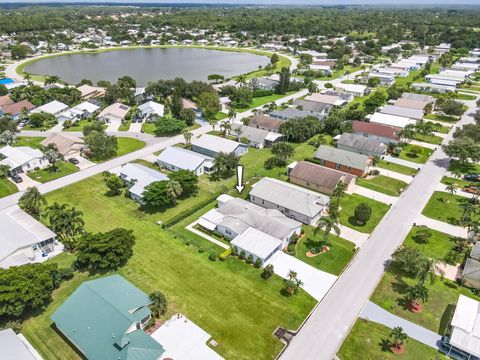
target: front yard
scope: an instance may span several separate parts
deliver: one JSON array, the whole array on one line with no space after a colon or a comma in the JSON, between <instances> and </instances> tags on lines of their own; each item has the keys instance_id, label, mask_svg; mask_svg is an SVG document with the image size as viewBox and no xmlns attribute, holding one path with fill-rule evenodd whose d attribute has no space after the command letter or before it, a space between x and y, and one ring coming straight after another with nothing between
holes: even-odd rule
<instances>
[{"instance_id":1,"label":"front yard","mask_svg":"<svg viewBox=\"0 0 480 360\"><path fill-rule=\"evenodd\" d=\"M386 161L387 160L379 160L375 163L377 167L396 172L406 175L414 175L416 174L418 170L413 168L394 163Z\"/></svg>"},{"instance_id":2,"label":"front yard","mask_svg":"<svg viewBox=\"0 0 480 360\"><path fill-rule=\"evenodd\" d=\"M16 186L11 181L6 178L2 178L4 179L0 179L0 198L16 193L18 190Z\"/></svg>"},{"instance_id":3,"label":"front yard","mask_svg":"<svg viewBox=\"0 0 480 360\"><path fill-rule=\"evenodd\" d=\"M356 183L358 185L369 189L375 191L386 194L392 196L399 196L403 190L405 190L408 184L400 180L389 177L383 175L379 175L368 179L362 178L357 178Z\"/></svg>"},{"instance_id":4,"label":"front yard","mask_svg":"<svg viewBox=\"0 0 480 360\"><path fill-rule=\"evenodd\" d=\"M422 164L426 162L433 151L432 149L427 148L419 146L417 147L421 149L421 151L418 155L411 150L415 148L418 146L409 144L405 146L402 150L399 155L399 158L405 160L410 161L416 163Z\"/></svg>"},{"instance_id":5,"label":"front yard","mask_svg":"<svg viewBox=\"0 0 480 360\"><path fill-rule=\"evenodd\" d=\"M46 138L44 137L31 137L19 136L21 137L17 137L17 141L16 142L13 146L19 147L22 146L29 146L36 149L40 149L42 147L40 143L42 141Z\"/></svg>"},{"instance_id":6,"label":"front yard","mask_svg":"<svg viewBox=\"0 0 480 360\"><path fill-rule=\"evenodd\" d=\"M388 205L365 197L357 194L345 194L340 201L340 223L345 226L347 226L363 233L371 233L389 209ZM364 224L358 224L354 216L355 208L361 203L367 203L371 207L372 211L371 218Z\"/></svg>"},{"instance_id":7,"label":"front yard","mask_svg":"<svg viewBox=\"0 0 480 360\"><path fill-rule=\"evenodd\" d=\"M427 204L423 210L422 214L428 217L445 222L450 224L459 226L460 224L461 210L460 205L469 201L468 198L457 195L439 191L435 191Z\"/></svg>"},{"instance_id":8,"label":"front yard","mask_svg":"<svg viewBox=\"0 0 480 360\"><path fill-rule=\"evenodd\" d=\"M96 161L92 160L92 161L97 162L103 162L109 160L113 158L119 157L134 151L141 149L145 147L146 143L140 140L134 138L126 137L117 137L118 147L117 154L111 158L106 159L101 161Z\"/></svg>"},{"instance_id":9,"label":"front yard","mask_svg":"<svg viewBox=\"0 0 480 360\"><path fill-rule=\"evenodd\" d=\"M416 134L415 139L419 141L420 141L437 145L441 144L441 143L443 140L443 138L439 136L434 135L430 135Z\"/></svg>"},{"instance_id":10,"label":"front yard","mask_svg":"<svg viewBox=\"0 0 480 360\"><path fill-rule=\"evenodd\" d=\"M54 173L52 165L44 169L36 170L28 173L28 176L32 179L41 183L43 183L54 180L61 177L71 174L78 171L78 168L73 164L67 161L55 163L56 169Z\"/></svg>"}]
</instances>

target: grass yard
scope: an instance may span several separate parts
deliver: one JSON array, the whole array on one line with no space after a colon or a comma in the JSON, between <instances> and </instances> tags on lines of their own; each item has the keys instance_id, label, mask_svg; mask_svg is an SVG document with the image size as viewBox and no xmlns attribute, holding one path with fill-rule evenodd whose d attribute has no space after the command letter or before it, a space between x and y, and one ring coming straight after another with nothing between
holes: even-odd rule
<instances>
[{"instance_id":1,"label":"grass yard","mask_svg":"<svg viewBox=\"0 0 480 360\"><path fill-rule=\"evenodd\" d=\"M444 176L441 181L443 184L448 185L454 185L455 187L462 188L465 186L475 185L475 183L471 182L461 179L450 177Z\"/></svg>"},{"instance_id":2,"label":"grass yard","mask_svg":"<svg viewBox=\"0 0 480 360\"><path fill-rule=\"evenodd\" d=\"M443 138L439 136L433 135L428 135L416 134L415 139L419 141L420 141L437 145L441 144L441 143L443 140Z\"/></svg>"},{"instance_id":3,"label":"grass yard","mask_svg":"<svg viewBox=\"0 0 480 360\"><path fill-rule=\"evenodd\" d=\"M244 112L254 108L256 108L272 102L292 94L296 93L296 91L291 91L293 92L289 92L286 94L274 94L267 96L257 97L253 98L251 103L249 107L247 108L236 108L237 112Z\"/></svg>"},{"instance_id":4,"label":"grass yard","mask_svg":"<svg viewBox=\"0 0 480 360\"><path fill-rule=\"evenodd\" d=\"M465 101L474 100L476 99L476 96L474 95L470 95L462 93L456 93L455 98L458 100L467 100Z\"/></svg>"},{"instance_id":5,"label":"grass yard","mask_svg":"<svg viewBox=\"0 0 480 360\"><path fill-rule=\"evenodd\" d=\"M464 197L457 195L439 191L435 191L431 197L429 201L423 210L422 214L428 217L445 222L450 224L460 226L459 222L461 214L460 204L468 202L469 198Z\"/></svg>"},{"instance_id":6,"label":"grass yard","mask_svg":"<svg viewBox=\"0 0 480 360\"><path fill-rule=\"evenodd\" d=\"M450 322L450 317L460 294L479 300L480 298L472 293L469 289L462 287L455 283L447 279L442 280L439 276L435 276L435 280L432 284L428 280L425 285L428 289L429 293L429 300L423 306L423 311L420 313L413 313L408 308L405 299L405 295L407 287L417 284L417 280L403 277L396 277L389 269L384 275L371 298L372 301L386 310L394 314L440 334L444 334Z\"/></svg>"},{"instance_id":7,"label":"grass yard","mask_svg":"<svg viewBox=\"0 0 480 360\"><path fill-rule=\"evenodd\" d=\"M357 185L379 192L392 196L399 196L404 189L409 185L403 181L382 175L379 175L369 179L361 178L357 178L356 183Z\"/></svg>"},{"instance_id":8,"label":"grass yard","mask_svg":"<svg viewBox=\"0 0 480 360\"><path fill-rule=\"evenodd\" d=\"M340 201L340 222L341 224L352 228L363 233L371 233L389 209L388 205L365 197L357 194L345 194ZM354 210L361 202L367 203L372 208L372 214L370 219L363 225L357 223L354 217Z\"/></svg>"},{"instance_id":9,"label":"grass yard","mask_svg":"<svg viewBox=\"0 0 480 360\"><path fill-rule=\"evenodd\" d=\"M449 169L450 172L457 171L457 170L464 174L471 173L480 173L480 164L470 163L466 164L462 164L457 160L452 160Z\"/></svg>"},{"instance_id":10,"label":"grass yard","mask_svg":"<svg viewBox=\"0 0 480 360\"><path fill-rule=\"evenodd\" d=\"M128 131L130 127L131 123L131 120L127 120L129 121L122 122L118 129L118 131Z\"/></svg>"},{"instance_id":11,"label":"grass yard","mask_svg":"<svg viewBox=\"0 0 480 360\"><path fill-rule=\"evenodd\" d=\"M405 160L410 161L416 163L422 164L426 162L433 151L433 150L428 148L422 147L420 145L420 147L422 151L420 154L415 154L411 153L411 150L413 145L409 144L404 147L400 153L399 158Z\"/></svg>"},{"instance_id":12,"label":"grass yard","mask_svg":"<svg viewBox=\"0 0 480 360\"><path fill-rule=\"evenodd\" d=\"M2 178L4 179L0 179L0 198L16 193L18 190L15 184L10 181L6 178Z\"/></svg>"},{"instance_id":13,"label":"grass yard","mask_svg":"<svg viewBox=\"0 0 480 360\"><path fill-rule=\"evenodd\" d=\"M334 233L330 233L328 241L330 249L328 252L312 257L307 257L306 254L312 247L318 247L323 239L324 231L318 230L315 234L315 228L311 226L305 227L305 235L297 244L295 257L316 268L335 275L339 275L352 258L355 253L355 244L340 237L337 237Z\"/></svg>"},{"instance_id":14,"label":"grass yard","mask_svg":"<svg viewBox=\"0 0 480 360\"><path fill-rule=\"evenodd\" d=\"M145 148L146 143L140 140L134 138L126 137L117 137L118 145L117 155L113 157L118 157L143 148L144 146Z\"/></svg>"},{"instance_id":15,"label":"grass yard","mask_svg":"<svg viewBox=\"0 0 480 360\"><path fill-rule=\"evenodd\" d=\"M434 129L435 132L444 134L448 134L450 131L451 127L444 125L439 124L441 123L435 123L441 125Z\"/></svg>"},{"instance_id":16,"label":"grass yard","mask_svg":"<svg viewBox=\"0 0 480 360\"><path fill-rule=\"evenodd\" d=\"M215 115L215 119L218 120L223 120L227 118L228 116L228 114L221 112L217 112Z\"/></svg>"},{"instance_id":17,"label":"grass yard","mask_svg":"<svg viewBox=\"0 0 480 360\"><path fill-rule=\"evenodd\" d=\"M78 121L78 125L67 128L62 131L73 132L82 132L86 125L93 123L91 119L83 119ZM105 129L109 126L105 124L103 126L104 130Z\"/></svg>"},{"instance_id":18,"label":"grass yard","mask_svg":"<svg viewBox=\"0 0 480 360\"><path fill-rule=\"evenodd\" d=\"M399 173L406 175L414 175L419 171L416 169L412 168L398 164L394 163L384 160L380 160L376 162L376 166L384 169Z\"/></svg>"},{"instance_id":19,"label":"grass yard","mask_svg":"<svg viewBox=\"0 0 480 360\"><path fill-rule=\"evenodd\" d=\"M148 134L155 135L154 131L155 129L155 124L152 122L145 122L142 124L142 128L141 128L143 132Z\"/></svg>"},{"instance_id":20,"label":"grass yard","mask_svg":"<svg viewBox=\"0 0 480 360\"><path fill-rule=\"evenodd\" d=\"M260 277L260 271L233 257L224 262L208 260L209 252L200 253L194 244L187 245L172 231L166 231L154 223L158 220L158 214L147 214L139 210L136 203L122 195L114 197L104 196L107 191L99 175L46 195L49 203L57 202L70 204L83 212L87 231L104 231L117 227L122 227L134 230L136 241L133 258L118 273L147 293L158 289L165 293L169 304L167 317L180 311L209 333L219 343L215 350L224 358L247 359L272 359L283 346L271 333L280 325L295 330L315 305L315 300L303 291L292 297L284 297L279 293L283 282L277 275L267 282ZM78 359L78 356L59 334L54 331L49 316L81 282L87 279L86 273L77 273L74 279L64 284L54 294L54 300L42 314L33 317L26 321L23 332L32 344L46 359Z\"/></svg>"},{"instance_id":21,"label":"grass yard","mask_svg":"<svg viewBox=\"0 0 480 360\"><path fill-rule=\"evenodd\" d=\"M459 120L458 118L446 115L434 114L428 114L424 116L425 119L438 121L443 122L454 123L458 121Z\"/></svg>"},{"instance_id":22,"label":"grass yard","mask_svg":"<svg viewBox=\"0 0 480 360\"><path fill-rule=\"evenodd\" d=\"M361 353L361 360L392 360L401 358L403 360L438 360L447 358L434 349L412 338L408 338L405 342L405 352L400 355L394 354L388 347L388 339L391 332L391 329L383 325L362 319L357 319L349 334L344 341L337 355L342 360L358 360Z\"/></svg>"},{"instance_id":23,"label":"grass yard","mask_svg":"<svg viewBox=\"0 0 480 360\"><path fill-rule=\"evenodd\" d=\"M422 243L417 240L416 235L418 231L426 227L414 226L409 233L404 241L404 245L409 247L416 248L422 252L425 255L432 259L448 263L454 265L463 261L463 255L452 251L455 237L445 233L432 229L428 229L432 235L432 236L427 243Z\"/></svg>"},{"instance_id":24,"label":"grass yard","mask_svg":"<svg viewBox=\"0 0 480 360\"><path fill-rule=\"evenodd\" d=\"M43 183L54 180L61 177L77 172L78 168L73 164L67 161L63 161L65 162L60 162L56 163L57 172L52 172L52 167L50 166L44 169L36 170L28 173L28 176L32 179L41 183Z\"/></svg>"},{"instance_id":25,"label":"grass yard","mask_svg":"<svg viewBox=\"0 0 480 360\"><path fill-rule=\"evenodd\" d=\"M17 137L17 140L14 146L18 147L21 146L28 146L37 149L39 149L43 146L39 143L45 139L45 137L31 137L19 136L21 137Z\"/></svg>"}]
</instances>

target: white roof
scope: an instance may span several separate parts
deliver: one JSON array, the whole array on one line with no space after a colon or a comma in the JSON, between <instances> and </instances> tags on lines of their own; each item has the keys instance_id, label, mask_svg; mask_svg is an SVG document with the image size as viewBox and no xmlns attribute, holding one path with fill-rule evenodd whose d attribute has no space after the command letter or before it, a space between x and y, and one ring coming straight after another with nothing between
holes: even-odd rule
<instances>
[{"instance_id":1,"label":"white roof","mask_svg":"<svg viewBox=\"0 0 480 360\"><path fill-rule=\"evenodd\" d=\"M0 154L6 158L0 162L0 164L8 165L12 168L25 165L32 160L44 157L43 153L39 150L27 146L17 147L12 147L8 145L0 149Z\"/></svg>"},{"instance_id":2,"label":"white roof","mask_svg":"<svg viewBox=\"0 0 480 360\"><path fill-rule=\"evenodd\" d=\"M52 114L56 114L63 111L68 110L69 106L63 103L56 100L55 100L48 103L34 109L32 112L37 113L42 112Z\"/></svg>"},{"instance_id":3,"label":"white roof","mask_svg":"<svg viewBox=\"0 0 480 360\"><path fill-rule=\"evenodd\" d=\"M132 163L128 163L126 164L115 168L109 171L121 177L125 181L131 181L136 180L134 185L129 189L130 193L141 197L144 191L145 187L154 182L168 180L168 176L153 169L147 167L140 164Z\"/></svg>"},{"instance_id":4,"label":"white roof","mask_svg":"<svg viewBox=\"0 0 480 360\"><path fill-rule=\"evenodd\" d=\"M207 149L217 153L221 152L228 153L234 152L239 146L246 146L242 144L228 139L227 139L207 134L205 134L198 138L193 140L192 145Z\"/></svg>"},{"instance_id":5,"label":"white roof","mask_svg":"<svg viewBox=\"0 0 480 360\"><path fill-rule=\"evenodd\" d=\"M475 356L480 357L480 329L479 302L463 295L460 295L451 324L453 330L450 340L450 344Z\"/></svg>"},{"instance_id":6,"label":"white roof","mask_svg":"<svg viewBox=\"0 0 480 360\"><path fill-rule=\"evenodd\" d=\"M184 170L188 170L195 171L207 161L213 162L213 158L191 151L183 148L177 147L171 146L173 147L168 147L163 151L159 155L156 160L158 162L163 162L177 167Z\"/></svg>"},{"instance_id":7,"label":"white roof","mask_svg":"<svg viewBox=\"0 0 480 360\"><path fill-rule=\"evenodd\" d=\"M335 85L336 88L340 88L347 92L349 92L362 93L366 91L367 87L368 86L357 84L351 84L339 83Z\"/></svg>"},{"instance_id":8,"label":"white roof","mask_svg":"<svg viewBox=\"0 0 480 360\"><path fill-rule=\"evenodd\" d=\"M2 353L1 356L2 360L36 360L36 357L32 353L27 346L15 332L11 329L0 330L0 349L2 349Z\"/></svg>"},{"instance_id":9,"label":"white roof","mask_svg":"<svg viewBox=\"0 0 480 360\"><path fill-rule=\"evenodd\" d=\"M143 113L141 114L150 113L154 113L160 116L163 116L164 112L164 105L158 103L153 101L149 101L139 106L138 109Z\"/></svg>"},{"instance_id":10,"label":"white roof","mask_svg":"<svg viewBox=\"0 0 480 360\"><path fill-rule=\"evenodd\" d=\"M0 261L3 260L16 251L21 249L55 237L56 235L49 229L22 210L16 205L0 210Z\"/></svg>"},{"instance_id":11,"label":"white roof","mask_svg":"<svg viewBox=\"0 0 480 360\"><path fill-rule=\"evenodd\" d=\"M385 124L386 125L402 128L409 124L416 124L416 121L409 118L404 117L395 115L387 114L376 112L370 117L369 121L373 123Z\"/></svg>"},{"instance_id":12,"label":"white roof","mask_svg":"<svg viewBox=\"0 0 480 360\"><path fill-rule=\"evenodd\" d=\"M86 112L93 113L99 109L100 107L90 102L86 101L79 104L72 108L72 110L78 110L82 112Z\"/></svg>"},{"instance_id":13,"label":"white roof","mask_svg":"<svg viewBox=\"0 0 480 360\"><path fill-rule=\"evenodd\" d=\"M239 235L234 238L231 242L232 245L240 248L253 255L262 259L265 259L281 246L282 241L273 237L254 228L250 227L246 231Z\"/></svg>"}]
</instances>

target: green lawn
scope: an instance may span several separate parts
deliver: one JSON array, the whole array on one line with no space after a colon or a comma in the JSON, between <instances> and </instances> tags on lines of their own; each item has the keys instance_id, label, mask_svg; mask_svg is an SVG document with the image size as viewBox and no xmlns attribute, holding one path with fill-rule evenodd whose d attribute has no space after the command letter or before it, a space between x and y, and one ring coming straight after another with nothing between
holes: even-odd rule
<instances>
[{"instance_id":1,"label":"green lawn","mask_svg":"<svg viewBox=\"0 0 480 360\"><path fill-rule=\"evenodd\" d=\"M113 158L122 156L129 153L140 149L144 147L145 147L146 143L140 140L134 138L126 137L117 137L118 144L118 148L117 153ZM106 161L112 159L110 158L100 161L101 162Z\"/></svg>"},{"instance_id":2,"label":"green lawn","mask_svg":"<svg viewBox=\"0 0 480 360\"><path fill-rule=\"evenodd\" d=\"M439 191L435 191L429 200L429 201L423 210L422 214L428 217L455 225L460 225L459 222L461 214L460 204L468 202L469 198L464 197L457 195Z\"/></svg>"},{"instance_id":3,"label":"green lawn","mask_svg":"<svg viewBox=\"0 0 480 360\"><path fill-rule=\"evenodd\" d=\"M12 182L5 178L1 179L0 180L0 198L10 195L17 192L18 190L16 186Z\"/></svg>"},{"instance_id":4,"label":"green lawn","mask_svg":"<svg viewBox=\"0 0 480 360\"><path fill-rule=\"evenodd\" d=\"M372 301L386 310L394 314L440 334L444 334L446 328L449 324L449 316L454 309L460 294L466 295L480 301L480 298L474 295L469 289L462 287L455 283L447 279L442 280L439 276L435 276L435 282L427 281L425 285L428 289L429 293L429 300L423 306L423 311L420 313L414 313L409 310L405 300L405 293L408 286L414 285L418 282L417 280L403 277L397 277L389 270L384 275L371 298Z\"/></svg>"},{"instance_id":5,"label":"green lawn","mask_svg":"<svg viewBox=\"0 0 480 360\"><path fill-rule=\"evenodd\" d=\"M148 134L155 135L154 131L155 129L155 124L152 122L145 122L142 124L142 128L141 128L143 132Z\"/></svg>"},{"instance_id":6,"label":"green lawn","mask_svg":"<svg viewBox=\"0 0 480 360\"><path fill-rule=\"evenodd\" d=\"M83 120L79 120L78 125L67 128L62 131L73 132L82 132L85 126L92 123L92 120L90 119L81 119ZM109 126L105 124L103 126L104 130L105 129Z\"/></svg>"},{"instance_id":7,"label":"green lawn","mask_svg":"<svg viewBox=\"0 0 480 360\"><path fill-rule=\"evenodd\" d=\"M215 119L218 120L222 120L227 118L228 116L228 114L221 112L217 112L215 115Z\"/></svg>"},{"instance_id":8,"label":"green lawn","mask_svg":"<svg viewBox=\"0 0 480 360\"><path fill-rule=\"evenodd\" d=\"M308 226L304 228L306 229L305 235L297 244L295 257L314 267L335 275L339 275L352 258L355 253L355 244L335 235L333 231L329 236L330 249L328 252L312 257L307 257L306 254L312 247L317 247L321 244L318 243L323 240L323 231L318 229L315 234L315 228L311 226Z\"/></svg>"},{"instance_id":9,"label":"green lawn","mask_svg":"<svg viewBox=\"0 0 480 360\"><path fill-rule=\"evenodd\" d=\"M443 138L439 136L433 135L428 135L416 134L415 139L419 141L420 141L437 145L441 144L441 143L443 140Z\"/></svg>"},{"instance_id":10,"label":"green lawn","mask_svg":"<svg viewBox=\"0 0 480 360\"><path fill-rule=\"evenodd\" d=\"M365 197L357 194L345 194L340 201L340 222L341 224L352 228L363 233L371 233L389 209L388 205ZM370 219L363 225L357 223L354 217L354 210L361 202L367 203L372 208L372 214Z\"/></svg>"},{"instance_id":11,"label":"green lawn","mask_svg":"<svg viewBox=\"0 0 480 360\"><path fill-rule=\"evenodd\" d=\"M474 95L470 95L462 93L456 93L455 98L459 100L475 100L476 98L476 96Z\"/></svg>"},{"instance_id":12,"label":"green lawn","mask_svg":"<svg viewBox=\"0 0 480 360\"><path fill-rule=\"evenodd\" d=\"M378 175L370 179L361 178L357 178L356 183L357 185L379 192L392 196L399 196L402 191L409 185L403 181L382 175Z\"/></svg>"},{"instance_id":13,"label":"green lawn","mask_svg":"<svg viewBox=\"0 0 480 360\"><path fill-rule=\"evenodd\" d=\"M108 197L101 176L96 176L48 194L47 199L50 204L54 202L67 203L83 211L87 231L104 231L117 227L135 230L136 242L133 256L125 267L118 272L145 292L160 290L165 293L169 304L168 316L180 311L209 333L219 343L215 350L224 358L247 359L273 359L283 346L271 333L280 325L295 330L315 305L315 300L303 291L292 297L285 297L280 294L283 280L275 276L267 282L260 277L261 271L240 261L233 257L224 262L208 260L209 251L200 253L197 246L187 244L180 234L163 230L157 224L158 214L148 214L139 210L135 202L123 196ZM64 284L54 294L54 301L47 307L45 312L26 321L23 332L35 348L47 359L78 359L72 348L53 328L49 316L81 282L87 279L86 273L77 273L74 279ZM217 253L223 250L218 248Z\"/></svg>"},{"instance_id":14,"label":"green lawn","mask_svg":"<svg viewBox=\"0 0 480 360\"><path fill-rule=\"evenodd\" d=\"M56 163L56 168L57 168L55 172L53 172L53 168L50 166L44 169L33 171L28 173L28 176L32 179L41 183L43 183L54 180L61 177L71 174L78 171L78 168L73 164L67 161L63 161L65 162L60 162Z\"/></svg>"},{"instance_id":15,"label":"green lawn","mask_svg":"<svg viewBox=\"0 0 480 360\"><path fill-rule=\"evenodd\" d=\"M248 108L239 108L238 107L237 112L244 112L253 108L259 107L277 100L287 96L295 93L295 91L291 92L286 93L288 94L275 94L267 96L257 97L253 98L252 102Z\"/></svg>"},{"instance_id":16,"label":"green lawn","mask_svg":"<svg viewBox=\"0 0 480 360\"><path fill-rule=\"evenodd\" d=\"M432 259L456 265L458 263L463 261L463 255L452 251L454 245L454 237L448 234L437 231L438 230L428 229L432 235L432 236L427 243L422 243L417 240L416 235L420 229L424 229L426 227L414 226L407 236L404 242L405 246L416 248L419 250L425 255Z\"/></svg>"},{"instance_id":17,"label":"green lawn","mask_svg":"<svg viewBox=\"0 0 480 360\"><path fill-rule=\"evenodd\" d=\"M448 185L454 185L455 187L462 188L465 186L469 186L474 185L476 184L465 180L451 177L444 176L441 181L443 184Z\"/></svg>"},{"instance_id":18,"label":"green lawn","mask_svg":"<svg viewBox=\"0 0 480 360\"><path fill-rule=\"evenodd\" d=\"M419 170L413 168L398 164L389 162L385 160L378 160L376 164L377 167L396 172L406 175L415 175L418 171Z\"/></svg>"},{"instance_id":19,"label":"green lawn","mask_svg":"<svg viewBox=\"0 0 480 360\"><path fill-rule=\"evenodd\" d=\"M458 118L445 115L433 114L428 114L423 117L426 119L433 120L443 122L453 123L458 121Z\"/></svg>"},{"instance_id":20,"label":"green lawn","mask_svg":"<svg viewBox=\"0 0 480 360\"><path fill-rule=\"evenodd\" d=\"M130 127L131 123L131 120L127 120L129 121L121 122L123 123L119 126L118 131L128 131Z\"/></svg>"},{"instance_id":21,"label":"green lawn","mask_svg":"<svg viewBox=\"0 0 480 360\"><path fill-rule=\"evenodd\" d=\"M451 127L444 125L440 125L439 127L435 128L435 130L433 131L444 134L448 134L450 131Z\"/></svg>"},{"instance_id":22,"label":"green lawn","mask_svg":"<svg viewBox=\"0 0 480 360\"><path fill-rule=\"evenodd\" d=\"M469 173L480 173L480 164L470 163L466 164L462 164L456 160L452 160L449 169L452 172L458 170L462 173L464 174Z\"/></svg>"},{"instance_id":23,"label":"green lawn","mask_svg":"<svg viewBox=\"0 0 480 360\"><path fill-rule=\"evenodd\" d=\"M19 137L18 137L16 142L14 146L29 146L36 149L40 149L42 147L40 143L42 141L46 138L44 137L29 137L21 136Z\"/></svg>"},{"instance_id":24,"label":"green lawn","mask_svg":"<svg viewBox=\"0 0 480 360\"><path fill-rule=\"evenodd\" d=\"M57 122L50 122L52 123L47 123L40 127L35 127L29 124L28 124L21 129L22 130L48 130L52 128L53 127L59 123ZM56 119L55 121L57 121Z\"/></svg>"},{"instance_id":25,"label":"green lawn","mask_svg":"<svg viewBox=\"0 0 480 360\"><path fill-rule=\"evenodd\" d=\"M422 147L420 145L420 147L422 151L419 155L411 153L411 150L413 145L409 144L404 147L401 152L399 156L400 159L402 159L416 163L422 164L426 162L433 151L433 150L428 148Z\"/></svg>"},{"instance_id":26,"label":"green lawn","mask_svg":"<svg viewBox=\"0 0 480 360\"><path fill-rule=\"evenodd\" d=\"M361 319L357 319L349 334L344 341L337 355L342 360L357 360L361 358L363 360L392 360L396 359L411 360L439 360L447 358L434 349L412 338L408 338L405 343L405 352L400 355L393 354L385 341L389 339L391 329L383 325L365 320Z\"/></svg>"}]
</instances>

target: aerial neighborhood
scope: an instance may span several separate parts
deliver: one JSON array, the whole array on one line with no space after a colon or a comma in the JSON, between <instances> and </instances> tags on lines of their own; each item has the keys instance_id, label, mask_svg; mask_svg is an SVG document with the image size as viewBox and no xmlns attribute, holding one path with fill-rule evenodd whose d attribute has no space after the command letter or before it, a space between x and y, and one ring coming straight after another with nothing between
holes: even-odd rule
<instances>
[{"instance_id":1,"label":"aerial neighborhood","mask_svg":"<svg viewBox=\"0 0 480 360\"><path fill-rule=\"evenodd\" d=\"M480 360L480 46L478 6L400 7L242 6L162 4L68 4L0 4L0 360L92 359L96 360L341 359L439 359Z\"/></svg>"}]
</instances>

